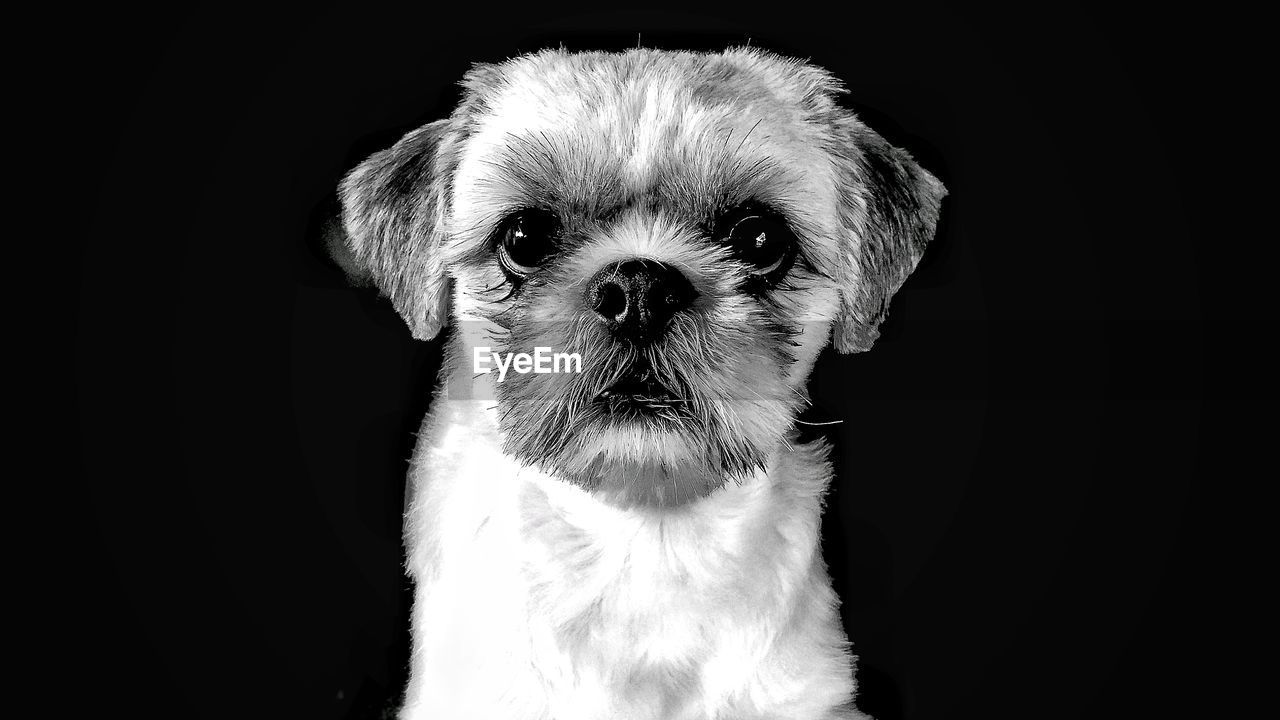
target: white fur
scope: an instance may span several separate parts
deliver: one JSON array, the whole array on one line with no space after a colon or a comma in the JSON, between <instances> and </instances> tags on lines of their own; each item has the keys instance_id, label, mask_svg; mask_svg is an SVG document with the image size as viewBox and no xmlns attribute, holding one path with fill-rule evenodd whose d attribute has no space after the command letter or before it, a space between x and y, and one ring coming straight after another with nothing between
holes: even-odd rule
<instances>
[{"instance_id":1,"label":"white fur","mask_svg":"<svg viewBox=\"0 0 1280 720\"><path fill-rule=\"evenodd\" d=\"M495 412L486 401L440 398L425 425L413 462L408 513L409 569L416 582L411 679L401 717L405 720L432 718L534 720L749 720L865 717L844 707L853 690L851 660L817 541L821 501L830 471L817 448L780 449L768 464L769 471L678 509L618 509L571 485L518 465L503 455Z\"/></svg>"}]
</instances>

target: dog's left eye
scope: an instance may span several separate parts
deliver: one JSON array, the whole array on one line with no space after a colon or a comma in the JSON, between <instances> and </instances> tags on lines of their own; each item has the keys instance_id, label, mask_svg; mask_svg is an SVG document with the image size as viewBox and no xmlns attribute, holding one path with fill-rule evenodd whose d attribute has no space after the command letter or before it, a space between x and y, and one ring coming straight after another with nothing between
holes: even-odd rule
<instances>
[{"instance_id":1,"label":"dog's left eye","mask_svg":"<svg viewBox=\"0 0 1280 720\"><path fill-rule=\"evenodd\" d=\"M559 232L559 221L553 213L540 210L523 210L508 217L498 228L498 252L499 260L504 269L518 276L524 277L533 274L538 268L555 250L555 239Z\"/></svg>"},{"instance_id":2,"label":"dog's left eye","mask_svg":"<svg viewBox=\"0 0 1280 720\"><path fill-rule=\"evenodd\" d=\"M730 229L726 241L738 257L753 268L751 274L760 278L780 273L793 257L797 242L795 235L781 222L771 217L760 215L749 215L738 220Z\"/></svg>"}]
</instances>

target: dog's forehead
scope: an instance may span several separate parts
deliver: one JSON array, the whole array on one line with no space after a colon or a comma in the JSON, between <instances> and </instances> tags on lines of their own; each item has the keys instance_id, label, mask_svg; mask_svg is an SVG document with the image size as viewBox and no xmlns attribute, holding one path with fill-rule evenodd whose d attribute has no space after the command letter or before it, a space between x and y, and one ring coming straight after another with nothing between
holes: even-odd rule
<instances>
[{"instance_id":1,"label":"dog's forehead","mask_svg":"<svg viewBox=\"0 0 1280 720\"><path fill-rule=\"evenodd\" d=\"M781 125L800 120L805 112L826 107L822 97L837 87L835 81L821 69L761 52L739 51L711 54L638 49L622 53L585 53L545 52L521 57L472 76L468 87L484 95L491 109L486 120L520 120L547 123L572 121L614 123L669 122L677 119L677 113L694 108L716 108L717 114L728 116L735 111L769 118Z\"/></svg>"},{"instance_id":2,"label":"dog's forehead","mask_svg":"<svg viewBox=\"0 0 1280 720\"><path fill-rule=\"evenodd\" d=\"M588 213L645 197L708 204L721 200L754 199L779 202L830 188L828 163L823 153L828 127L821 121L830 110L835 81L817 68L763 53L742 51L708 54L635 50L622 54L546 52L520 58L469 76L467 84L477 107L460 159L454 192L456 202L471 214L492 215L539 200L537 193Z\"/></svg>"}]
</instances>

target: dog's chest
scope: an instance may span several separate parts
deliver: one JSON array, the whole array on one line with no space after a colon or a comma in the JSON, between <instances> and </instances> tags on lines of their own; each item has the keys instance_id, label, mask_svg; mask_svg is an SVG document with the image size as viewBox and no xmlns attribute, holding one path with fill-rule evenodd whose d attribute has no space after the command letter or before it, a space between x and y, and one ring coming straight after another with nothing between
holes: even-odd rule
<instances>
[{"instance_id":1,"label":"dog's chest","mask_svg":"<svg viewBox=\"0 0 1280 720\"><path fill-rule=\"evenodd\" d=\"M779 606L779 588L760 578L777 577L774 552L743 552L753 544L716 518L688 517L679 520L631 517L587 507L560 507L533 485L525 486L514 504L480 521L466 554L449 549L443 554L452 556L431 592L454 609L451 621L478 629L471 637L490 636L497 646L471 648L487 654L496 650L512 664L535 668L537 679L551 690L552 704L605 707L616 716L677 717L719 690L743 683L742 673L764 652L771 627L758 621ZM555 708L552 717L565 717L566 708ZM777 537L764 540L778 550Z\"/></svg>"},{"instance_id":2,"label":"dog's chest","mask_svg":"<svg viewBox=\"0 0 1280 720\"><path fill-rule=\"evenodd\" d=\"M774 668L800 666L815 658L825 665L844 663L842 652L808 652L803 662L779 658L779 633L803 643L825 641L839 627L828 627L825 573L816 558L817 500L826 475L799 473L783 483L734 488L683 512L622 511L602 504L578 489L493 460L494 454L438 452L424 458L410 518L411 570L418 585L414 611L415 679L428 703L442 713L473 706L492 717L569 720L576 718L705 718L740 702ZM467 472L476 457L490 458L483 474ZM452 464L451 472L441 472L436 462Z\"/></svg>"},{"instance_id":3,"label":"dog's chest","mask_svg":"<svg viewBox=\"0 0 1280 720\"><path fill-rule=\"evenodd\" d=\"M520 581L526 594L529 622L535 638L578 669L594 664L615 676L638 682L648 673L703 667L727 644L742 645L743 616L753 608L763 611L776 605L778 599L764 597L773 589L759 580L777 559L772 552L749 552L741 530L714 518L692 513L664 518L561 506L536 490L529 490L521 505Z\"/></svg>"},{"instance_id":4,"label":"dog's chest","mask_svg":"<svg viewBox=\"0 0 1280 720\"><path fill-rule=\"evenodd\" d=\"M782 537L743 538L744 529L727 527L720 518L690 517L676 522L595 512L590 507L561 507L531 484L513 500L476 519L471 533L455 525L453 537L440 537L439 569L421 597L423 653L443 661L431 664L440 685L475 677L502 678L512 706L531 707L530 697L545 698L550 717L571 718L591 707L596 717L702 717L702 709L743 686L778 628L770 619L785 608L787 588L773 581L791 545Z\"/></svg>"}]
</instances>

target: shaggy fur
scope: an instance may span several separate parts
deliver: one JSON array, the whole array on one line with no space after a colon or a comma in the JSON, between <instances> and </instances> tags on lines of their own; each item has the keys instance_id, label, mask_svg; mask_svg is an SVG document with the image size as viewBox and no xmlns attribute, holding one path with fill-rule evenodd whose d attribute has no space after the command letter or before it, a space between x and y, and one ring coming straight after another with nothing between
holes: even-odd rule
<instances>
[{"instance_id":1,"label":"shaggy fur","mask_svg":"<svg viewBox=\"0 0 1280 720\"><path fill-rule=\"evenodd\" d=\"M702 54L636 50L620 54L544 52L474 69L464 78L465 98L450 118L429 124L361 164L341 184L348 261L390 297L417 338L433 338L452 316L443 382L414 453L406 524L410 571L416 583L411 676L401 717L560 720L618 718L729 719L855 718L852 662L817 543L821 501L830 477L824 446L794 444L793 418L806 401L805 381L820 350L832 339L841 352L868 350L892 295L914 267L932 234L944 190L939 182L833 102L839 84L820 68L755 50ZM603 267L636 258L679 270L697 293L653 344L622 343L595 318L585 286ZM798 243L781 281L764 283L722 243L725 219L741 208L761 208L783 219ZM553 255L529 278L512 278L499 264L495 237L506 218L530 207L554 215L561 227ZM583 356L581 374L473 375L471 351L479 346L520 353L542 346ZM640 363L675 394L668 407L648 419L619 417L593 399Z\"/></svg>"}]
</instances>

